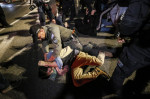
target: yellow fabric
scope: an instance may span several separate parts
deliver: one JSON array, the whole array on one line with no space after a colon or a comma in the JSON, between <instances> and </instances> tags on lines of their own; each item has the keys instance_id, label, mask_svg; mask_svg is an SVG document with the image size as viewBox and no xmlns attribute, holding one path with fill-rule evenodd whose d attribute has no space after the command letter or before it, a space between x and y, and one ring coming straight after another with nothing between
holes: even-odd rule
<instances>
[{"instance_id":1,"label":"yellow fabric","mask_svg":"<svg viewBox=\"0 0 150 99\"><path fill-rule=\"evenodd\" d=\"M97 73L96 71L85 73L87 74L83 74L83 69L81 67L86 65L97 66L101 66L103 62L96 57L95 56L91 56L86 53L82 52L80 52L78 56L77 54L77 56L71 67L72 78L74 86L78 87L93 80L97 77L98 77L99 73Z\"/></svg>"},{"instance_id":2,"label":"yellow fabric","mask_svg":"<svg viewBox=\"0 0 150 99\"><path fill-rule=\"evenodd\" d=\"M71 68L80 67L87 65L99 66L102 65L102 61L97 58L97 57L86 54L88 53L80 52L77 56L71 67Z\"/></svg>"},{"instance_id":3,"label":"yellow fabric","mask_svg":"<svg viewBox=\"0 0 150 99\"><path fill-rule=\"evenodd\" d=\"M74 50L69 47L71 46L66 46L68 47L63 48L60 53L60 58L63 58L69 55L69 54Z\"/></svg>"}]
</instances>

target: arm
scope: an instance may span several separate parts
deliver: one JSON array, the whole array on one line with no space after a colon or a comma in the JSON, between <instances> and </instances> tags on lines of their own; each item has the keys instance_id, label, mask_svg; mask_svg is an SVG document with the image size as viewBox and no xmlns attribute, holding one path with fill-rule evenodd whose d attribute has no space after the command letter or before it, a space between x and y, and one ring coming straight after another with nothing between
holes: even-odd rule
<instances>
[{"instance_id":1,"label":"arm","mask_svg":"<svg viewBox=\"0 0 150 99\"><path fill-rule=\"evenodd\" d=\"M55 57L59 56L60 52L62 48L62 46L61 41L62 43L60 35L60 30L58 26L56 25L52 25L51 32L51 41L52 39L53 49L54 47L52 55Z\"/></svg>"},{"instance_id":2,"label":"arm","mask_svg":"<svg viewBox=\"0 0 150 99\"><path fill-rule=\"evenodd\" d=\"M39 66L52 67L58 67L58 66L55 61L52 62L40 61L38 63Z\"/></svg>"},{"instance_id":3,"label":"arm","mask_svg":"<svg viewBox=\"0 0 150 99\"><path fill-rule=\"evenodd\" d=\"M124 17L119 26L120 36L122 37L127 36L131 36L139 31L142 27L145 22L145 20L147 20L149 12L150 7L148 3L149 3L148 0L138 0L140 1L135 0L131 0L128 8L126 12Z\"/></svg>"},{"instance_id":4,"label":"arm","mask_svg":"<svg viewBox=\"0 0 150 99\"><path fill-rule=\"evenodd\" d=\"M51 24L46 26L47 30L46 34L48 35L46 39L46 41L45 39L42 43L43 52L45 53L49 53L50 49L53 49L53 52L51 56L55 57L52 59L49 58L50 61L54 61L54 59L58 57L60 53L60 51L62 48L61 40L59 27L56 25L52 23Z\"/></svg>"},{"instance_id":5,"label":"arm","mask_svg":"<svg viewBox=\"0 0 150 99\"><path fill-rule=\"evenodd\" d=\"M63 69L58 69L60 68L56 67L57 73L60 75L64 75L67 71L68 73L68 65L66 65L66 67L65 65Z\"/></svg>"},{"instance_id":6,"label":"arm","mask_svg":"<svg viewBox=\"0 0 150 99\"><path fill-rule=\"evenodd\" d=\"M64 66L64 68L63 69L59 69L57 63L55 61L53 62L39 61L38 64L39 66L50 67L55 67L59 75L64 75L67 71L68 73L68 65Z\"/></svg>"}]
</instances>

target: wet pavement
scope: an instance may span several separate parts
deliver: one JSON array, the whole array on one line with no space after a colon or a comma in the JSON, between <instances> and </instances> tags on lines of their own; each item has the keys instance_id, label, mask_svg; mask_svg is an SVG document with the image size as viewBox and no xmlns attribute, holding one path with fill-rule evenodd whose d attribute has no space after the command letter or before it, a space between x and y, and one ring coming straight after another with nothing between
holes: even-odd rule
<instances>
[{"instance_id":1,"label":"wet pavement","mask_svg":"<svg viewBox=\"0 0 150 99\"><path fill-rule=\"evenodd\" d=\"M46 79L40 79L38 76L38 68L37 64L38 60L42 59L42 56L40 47L39 47L35 49L32 44L32 38L29 33L28 31L31 25L38 23L37 19L38 15L37 13L37 9L34 10L23 17L15 23L14 22L13 27L0 29L0 50L1 48L0 55L0 72L10 81L20 81L17 86L17 87L5 94L0 94L0 99L101 99L101 97L103 93L106 86L107 80L101 77L99 77L95 80L81 87L77 88L73 86L71 78L69 74L69 73L65 76L59 78L55 81L53 81ZM105 50L109 50L113 52L120 49L121 45L117 43L117 39L113 39L113 34L101 32L97 33L97 37L93 37L84 35L79 35L79 40L80 40L82 44L87 44L88 42L92 42L97 45L100 49ZM143 87L143 90L138 94L130 93L128 98L137 98L148 99L150 92L150 86L148 82L147 80L146 87L142 85L142 88L138 86L135 87L142 89ZM117 60L117 56L116 58L106 58L105 61L104 65L101 67L111 76L114 69L116 65ZM127 79L126 78L125 84L127 84L127 89L129 90L133 88L133 86L131 83L134 78L135 78L136 72L134 74ZM142 78L141 81L137 82L137 83L145 85L145 81L144 78L148 78L149 80L148 75ZM74 25L72 22L72 26ZM142 74L144 75L143 71Z\"/></svg>"},{"instance_id":2,"label":"wet pavement","mask_svg":"<svg viewBox=\"0 0 150 99\"><path fill-rule=\"evenodd\" d=\"M7 21L9 24L15 21L16 20L21 18L23 14L24 15L27 14L29 11L29 4L30 6L29 2L15 1L17 2L10 3L6 3L0 2L0 4L4 11L6 19L7 19Z\"/></svg>"}]
</instances>

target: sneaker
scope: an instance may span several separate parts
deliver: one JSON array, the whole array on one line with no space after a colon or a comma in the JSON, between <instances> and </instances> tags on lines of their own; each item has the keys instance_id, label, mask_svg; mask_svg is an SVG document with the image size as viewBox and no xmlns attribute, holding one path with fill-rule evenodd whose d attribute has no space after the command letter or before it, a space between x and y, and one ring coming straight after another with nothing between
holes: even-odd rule
<instances>
[{"instance_id":1,"label":"sneaker","mask_svg":"<svg viewBox=\"0 0 150 99\"><path fill-rule=\"evenodd\" d=\"M13 88L10 84L9 86L1 91L1 93L6 93L13 89Z\"/></svg>"},{"instance_id":2,"label":"sneaker","mask_svg":"<svg viewBox=\"0 0 150 99\"><path fill-rule=\"evenodd\" d=\"M92 50L93 46L91 43L87 43L89 44L83 46L83 51L88 53L88 52Z\"/></svg>"}]
</instances>

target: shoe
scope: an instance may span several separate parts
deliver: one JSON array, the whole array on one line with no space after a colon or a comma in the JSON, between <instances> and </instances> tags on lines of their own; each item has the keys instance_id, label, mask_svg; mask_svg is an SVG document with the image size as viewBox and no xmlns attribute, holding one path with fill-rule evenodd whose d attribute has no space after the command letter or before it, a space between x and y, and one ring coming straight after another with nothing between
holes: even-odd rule
<instances>
[{"instance_id":1,"label":"shoe","mask_svg":"<svg viewBox=\"0 0 150 99\"><path fill-rule=\"evenodd\" d=\"M93 46L91 43L87 43L89 44L83 46L83 51L88 53L88 52L92 50Z\"/></svg>"},{"instance_id":2,"label":"shoe","mask_svg":"<svg viewBox=\"0 0 150 99\"><path fill-rule=\"evenodd\" d=\"M9 86L1 91L1 93L6 93L13 89L13 88L10 84Z\"/></svg>"},{"instance_id":3,"label":"shoe","mask_svg":"<svg viewBox=\"0 0 150 99\"><path fill-rule=\"evenodd\" d=\"M6 93L10 91L19 86L22 82L22 80L18 80L16 81L11 81L9 86L2 90L1 89L1 93Z\"/></svg>"}]
</instances>

